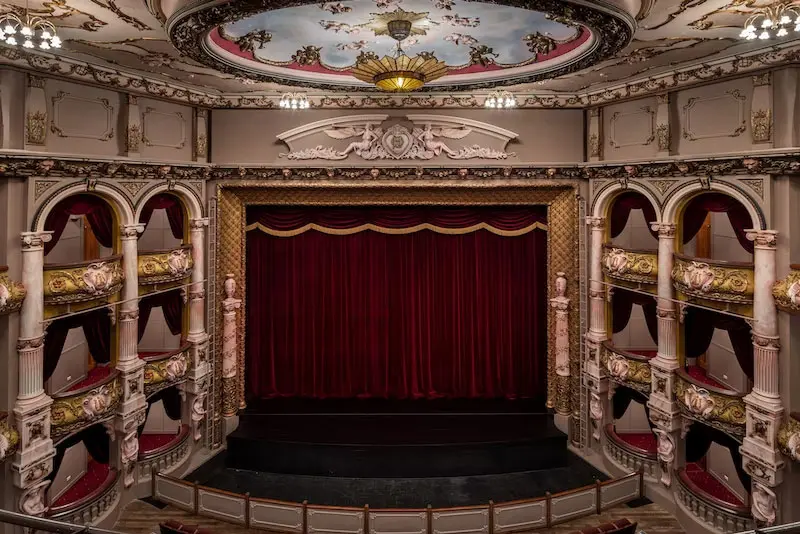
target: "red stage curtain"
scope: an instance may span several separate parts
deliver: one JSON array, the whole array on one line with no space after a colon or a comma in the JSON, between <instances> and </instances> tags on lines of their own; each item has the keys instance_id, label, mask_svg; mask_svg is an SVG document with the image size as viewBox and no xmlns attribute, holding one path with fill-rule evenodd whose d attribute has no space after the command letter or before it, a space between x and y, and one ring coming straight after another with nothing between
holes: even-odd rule
<instances>
[{"instance_id":1,"label":"red stage curtain","mask_svg":"<svg viewBox=\"0 0 800 534\"><path fill-rule=\"evenodd\" d=\"M71 215L85 215L99 243L104 247L113 248L113 233L114 217L111 209L105 201L98 197L88 194L76 194L68 197L58 203L50 212L45 221L44 230L53 232L52 240L44 245L44 254L48 254L57 243L69 220Z\"/></svg>"},{"instance_id":2,"label":"red stage curtain","mask_svg":"<svg viewBox=\"0 0 800 534\"><path fill-rule=\"evenodd\" d=\"M184 220L183 211L179 200L173 195L162 193L152 197L146 202L139 219L140 223L147 225L149 222L155 209L165 209L172 234L177 239L183 239L184 231Z\"/></svg>"},{"instance_id":3,"label":"red stage curtain","mask_svg":"<svg viewBox=\"0 0 800 534\"><path fill-rule=\"evenodd\" d=\"M183 300L180 291L176 290L166 292L142 298L139 303L138 340L142 339L152 308L157 307L161 307L164 315L166 324L173 335L178 335L182 333Z\"/></svg>"},{"instance_id":4,"label":"red stage curtain","mask_svg":"<svg viewBox=\"0 0 800 534\"><path fill-rule=\"evenodd\" d=\"M613 238L621 234L626 226L630 213L634 209L641 209L647 224L648 230L654 238L658 239L658 232L651 228L650 223L656 221L656 217L655 210L652 204L643 194L634 191L630 191L621 194L615 199L611 209L610 222L610 236Z\"/></svg>"},{"instance_id":5,"label":"red stage curtain","mask_svg":"<svg viewBox=\"0 0 800 534\"><path fill-rule=\"evenodd\" d=\"M720 193L704 193L694 198L688 203L683 216L683 244L688 243L699 231L709 212L726 212L740 244L746 251L752 254L754 250L754 243L746 238L746 230L756 226L746 208L737 200L727 195Z\"/></svg>"},{"instance_id":6,"label":"red stage curtain","mask_svg":"<svg viewBox=\"0 0 800 534\"><path fill-rule=\"evenodd\" d=\"M545 394L546 364L547 233L542 228L547 213L543 207L508 208L259 208L248 210L247 265L247 342L249 392L256 397L291 396L321 398L377 397L382 398L466 398L533 397ZM349 232L366 223L379 226L381 230ZM277 230L293 237L270 236L264 229ZM325 231L303 228L310 224L325 224ZM491 225L491 229L468 229L483 222ZM435 226L435 231L417 228L424 223ZM388 234L386 228L407 233ZM331 234L329 228L339 229L340 235Z\"/></svg>"}]
</instances>

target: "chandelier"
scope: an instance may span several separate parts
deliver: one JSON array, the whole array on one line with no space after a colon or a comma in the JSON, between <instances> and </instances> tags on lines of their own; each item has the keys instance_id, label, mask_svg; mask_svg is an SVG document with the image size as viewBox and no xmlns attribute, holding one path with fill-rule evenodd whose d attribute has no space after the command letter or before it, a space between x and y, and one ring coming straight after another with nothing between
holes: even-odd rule
<instances>
[{"instance_id":1,"label":"chandelier","mask_svg":"<svg viewBox=\"0 0 800 534\"><path fill-rule=\"evenodd\" d=\"M0 16L0 41L10 46L16 46L21 44L24 48L32 49L37 47L43 50L61 47L61 40L58 36L54 24L38 16L29 16L27 1L26 3L24 19L10 12Z\"/></svg>"},{"instance_id":2,"label":"chandelier","mask_svg":"<svg viewBox=\"0 0 800 534\"><path fill-rule=\"evenodd\" d=\"M512 108L517 105L516 98L509 91L495 91L488 95L484 103L486 108L497 108L501 109L506 108Z\"/></svg>"},{"instance_id":3,"label":"chandelier","mask_svg":"<svg viewBox=\"0 0 800 534\"><path fill-rule=\"evenodd\" d=\"M789 31L800 32L800 12L797 6L785 3L761 8L757 12L748 18L742 31L740 37L750 40L758 39L765 40L775 37L780 38L789 35Z\"/></svg>"},{"instance_id":4,"label":"chandelier","mask_svg":"<svg viewBox=\"0 0 800 534\"><path fill-rule=\"evenodd\" d=\"M279 102L279 107L282 109L301 110L308 109L310 106L307 96L303 93L285 93L281 98Z\"/></svg>"},{"instance_id":5,"label":"chandelier","mask_svg":"<svg viewBox=\"0 0 800 534\"><path fill-rule=\"evenodd\" d=\"M395 57L385 56L379 60L376 56L367 56L357 62L352 71L353 76L362 81L376 85L380 89L386 91L410 91L420 88L426 83L439 78L447 73L447 67L445 63L439 60L431 53L410 57L401 49L401 44L412 32L412 21L401 18L387 21L385 32L398 42Z\"/></svg>"}]
</instances>

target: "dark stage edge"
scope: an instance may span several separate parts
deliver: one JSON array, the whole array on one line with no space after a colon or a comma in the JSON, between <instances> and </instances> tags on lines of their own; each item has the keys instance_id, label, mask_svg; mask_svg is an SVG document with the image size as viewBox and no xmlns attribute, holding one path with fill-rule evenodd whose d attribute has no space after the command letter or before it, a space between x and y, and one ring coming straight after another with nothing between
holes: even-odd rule
<instances>
[{"instance_id":1,"label":"dark stage edge","mask_svg":"<svg viewBox=\"0 0 800 534\"><path fill-rule=\"evenodd\" d=\"M496 503L543 497L548 490L552 494L593 484L595 480L608 480L606 476L572 453L567 451L567 466L537 471L494 475L428 478L360 478L326 477L280 474L226 468L226 450L187 476L187 480L222 490L243 494L249 492L252 497L273 499L292 502L307 502L317 505L363 507L366 503L372 508L423 508L429 505L439 508L485 504L492 500Z\"/></svg>"},{"instance_id":2,"label":"dark stage edge","mask_svg":"<svg viewBox=\"0 0 800 534\"><path fill-rule=\"evenodd\" d=\"M227 438L226 467L278 474L356 478L399 478L456 477L525 472L566 466L568 461L567 436L554 426L551 415L539 413L373 413L283 414L246 412L240 416L239 428Z\"/></svg>"}]
</instances>

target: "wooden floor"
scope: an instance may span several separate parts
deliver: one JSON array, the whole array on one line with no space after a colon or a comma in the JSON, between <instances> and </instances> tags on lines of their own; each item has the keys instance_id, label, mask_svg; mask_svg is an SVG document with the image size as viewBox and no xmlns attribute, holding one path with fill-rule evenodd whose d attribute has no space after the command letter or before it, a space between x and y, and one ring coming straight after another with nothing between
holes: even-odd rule
<instances>
[{"instance_id":1,"label":"wooden floor","mask_svg":"<svg viewBox=\"0 0 800 534\"><path fill-rule=\"evenodd\" d=\"M158 533L158 523L170 519L174 519L187 524L197 524L219 534L239 534L264 532L253 529L248 529L208 518L196 517L171 506L161 509L139 500L129 503L113 529L121 532L133 534L145 534ZM535 532L567 533L604 523L616 519L625 518L638 523L638 528L648 534L684 534L675 518L654 503L636 508L621 507L608 510L600 515L591 516L563 524L553 528L540 530Z\"/></svg>"}]
</instances>

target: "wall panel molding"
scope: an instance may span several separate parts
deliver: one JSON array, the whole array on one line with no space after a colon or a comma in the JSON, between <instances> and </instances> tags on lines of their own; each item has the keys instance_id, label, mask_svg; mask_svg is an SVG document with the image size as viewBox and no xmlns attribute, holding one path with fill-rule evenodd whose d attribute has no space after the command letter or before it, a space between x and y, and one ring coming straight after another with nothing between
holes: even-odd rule
<instances>
[{"instance_id":1,"label":"wall panel molding","mask_svg":"<svg viewBox=\"0 0 800 534\"><path fill-rule=\"evenodd\" d=\"M741 91L735 89L727 91L723 94L706 97L693 97L689 99L682 109L683 137L691 141L714 138L727 137L738 137L747 130L746 106L747 98ZM722 121L712 121L697 116L704 112L721 119L733 117L733 123L728 129L702 129L710 126L718 127ZM724 109L715 108L720 105L725 106Z\"/></svg>"},{"instance_id":2,"label":"wall panel molding","mask_svg":"<svg viewBox=\"0 0 800 534\"><path fill-rule=\"evenodd\" d=\"M184 148L187 140L186 129L187 124L183 112L168 112L160 111L152 107L147 107L142 114L141 122L142 130L142 141L147 146L157 146L178 149Z\"/></svg>"},{"instance_id":3,"label":"wall panel molding","mask_svg":"<svg viewBox=\"0 0 800 534\"><path fill-rule=\"evenodd\" d=\"M107 98L89 98L73 95L64 91L58 91L56 96L52 97L52 118L50 126L50 131L60 137L67 138L82 138L107 141L114 137L114 108ZM71 117L63 110L61 106L68 106L80 111L79 116ZM71 124L68 121L76 118L78 122ZM92 131L96 121L98 131Z\"/></svg>"}]
</instances>

